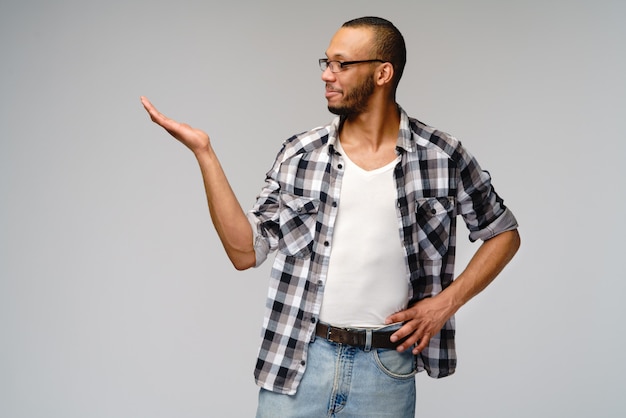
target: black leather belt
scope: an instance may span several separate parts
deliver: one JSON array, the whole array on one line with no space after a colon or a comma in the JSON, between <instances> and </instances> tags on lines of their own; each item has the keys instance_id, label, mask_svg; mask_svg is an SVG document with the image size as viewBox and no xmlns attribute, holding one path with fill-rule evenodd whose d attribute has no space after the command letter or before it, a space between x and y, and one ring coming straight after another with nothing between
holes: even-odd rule
<instances>
[{"instance_id":1,"label":"black leather belt","mask_svg":"<svg viewBox=\"0 0 626 418\"><path fill-rule=\"evenodd\" d=\"M360 348L366 347L367 343L367 332L363 329L351 329L334 327L330 325L318 322L316 329L316 336L326 339L333 342L352 346ZM395 342L390 342L390 337L397 330L391 331L374 331L371 332L371 343L370 345L372 349L394 349L408 338L408 336Z\"/></svg>"}]
</instances>

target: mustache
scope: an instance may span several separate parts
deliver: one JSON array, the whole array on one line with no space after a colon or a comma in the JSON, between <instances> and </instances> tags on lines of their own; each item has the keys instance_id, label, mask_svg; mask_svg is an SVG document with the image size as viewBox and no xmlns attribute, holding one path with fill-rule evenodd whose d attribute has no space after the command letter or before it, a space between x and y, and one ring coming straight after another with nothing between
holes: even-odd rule
<instances>
[{"instance_id":1,"label":"mustache","mask_svg":"<svg viewBox=\"0 0 626 418\"><path fill-rule=\"evenodd\" d=\"M342 93L343 91L342 89L336 88L329 84L326 84L325 87L327 91L338 92L338 93Z\"/></svg>"}]
</instances>

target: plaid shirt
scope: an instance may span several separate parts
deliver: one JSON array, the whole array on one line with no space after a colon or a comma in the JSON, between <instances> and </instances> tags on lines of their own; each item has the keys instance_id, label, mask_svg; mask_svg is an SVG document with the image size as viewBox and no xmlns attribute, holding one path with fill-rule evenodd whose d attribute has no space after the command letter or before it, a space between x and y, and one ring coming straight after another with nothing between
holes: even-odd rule
<instances>
[{"instance_id":1,"label":"plaid shirt","mask_svg":"<svg viewBox=\"0 0 626 418\"><path fill-rule=\"evenodd\" d=\"M294 394L306 368L308 343L314 339L315 328L321 306L333 239L333 230L338 210L344 163L343 158L335 148L341 119L337 117L330 124L293 137L284 142L273 166L267 174L266 183L248 216L253 226L257 266L263 262L271 251L277 250L272 270L263 326L263 336L255 371L255 379L260 386L281 393ZM404 248L410 305L422 299L436 295L452 283L455 254L456 215L462 216L470 232L470 240L488 239L500 233L517 227L516 219L492 188L490 177L456 139L409 117L401 108L401 119L396 151L402 158L393 171L397 192L398 233ZM439 378L452 374L456 366L454 318L451 318L418 357L419 371L426 370L431 377Z\"/></svg>"}]
</instances>

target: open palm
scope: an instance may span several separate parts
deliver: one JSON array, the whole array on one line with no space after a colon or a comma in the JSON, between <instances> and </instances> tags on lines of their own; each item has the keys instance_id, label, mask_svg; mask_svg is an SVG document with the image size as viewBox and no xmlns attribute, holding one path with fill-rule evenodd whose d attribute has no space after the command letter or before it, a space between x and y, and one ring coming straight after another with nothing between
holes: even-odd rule
<instances>
[{"instance_id":1,"label":"open palm","mask_svg":"<svg viewBox=\"0 0 626 418\"><path fill-rule=\"evenodd\" d=\"M144 107L150 116L151 120L162 127L175 138L185 145L195 154L209 146L209 136L202 130L194 128L187 124L181 123L165 116L157 110L147 98L142 96L141 101Z\"/></svg>"}]
</instances>

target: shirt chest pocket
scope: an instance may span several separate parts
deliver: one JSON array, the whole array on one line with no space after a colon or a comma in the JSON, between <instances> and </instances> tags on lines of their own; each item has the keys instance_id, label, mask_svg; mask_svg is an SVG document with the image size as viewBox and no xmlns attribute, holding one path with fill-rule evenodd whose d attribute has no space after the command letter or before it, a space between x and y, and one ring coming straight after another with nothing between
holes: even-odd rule
<instances>
[{"instance_id":1,"label":"shirt chest pocket","mask_svg":"<svg viewBox=\"0 0 626 418\"><path fill-rule=\"evenodd\" d=\"M318 211L320 203L318 199L292 195L282 193L280 197L279 228L279 237L278 250L286 254L300 258L304 258L310 256L312 250Z\"/></svg>"},{"instance_id":2,"label":"shirt chest pocket","mask_svg":"<svg viewBox=\"0 0 626 418\"><path fill-rule=\"evenodd\" d=\"M450 197L435 197L433 198L424 198L416 200L416 213L417 237L419 248L419 259L439 259L447 253L449 244L452 221L454 214L454 198Z\"/></svg>"}]
</instances>

